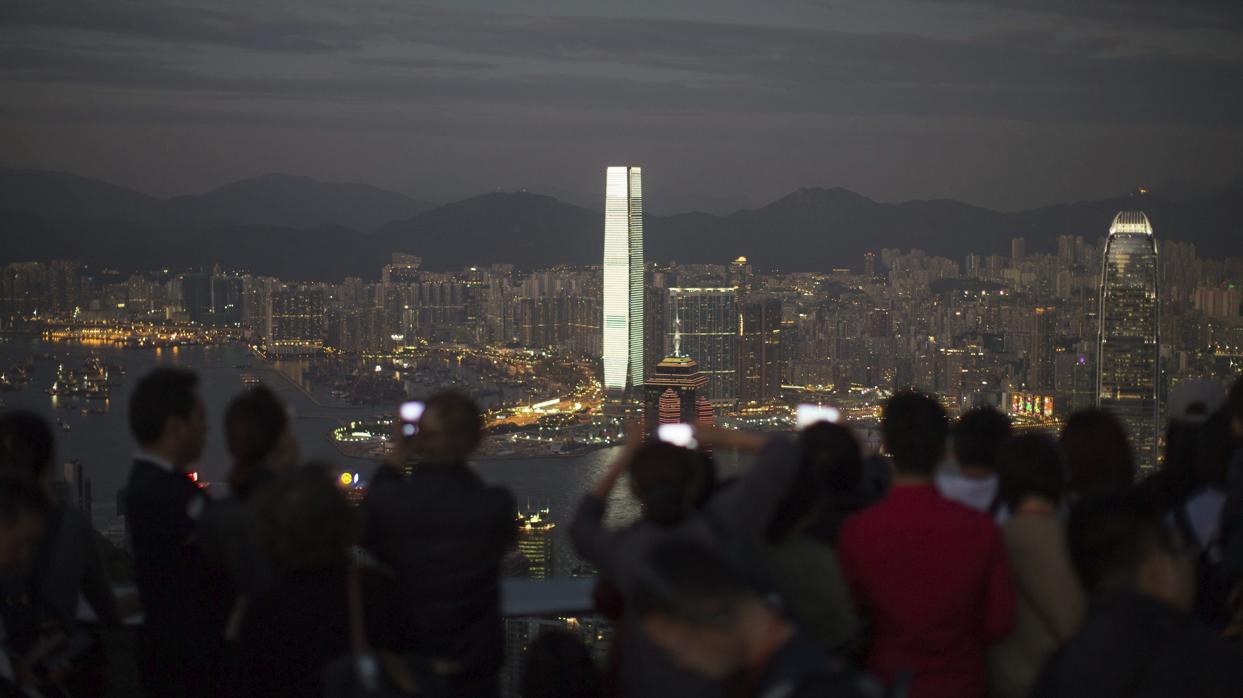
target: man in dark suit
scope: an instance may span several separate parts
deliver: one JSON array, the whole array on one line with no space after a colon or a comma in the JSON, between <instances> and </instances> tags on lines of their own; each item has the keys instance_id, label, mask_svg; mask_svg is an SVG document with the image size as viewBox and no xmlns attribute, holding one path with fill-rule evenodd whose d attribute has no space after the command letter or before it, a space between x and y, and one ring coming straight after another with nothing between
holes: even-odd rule
<instances>
[{"instance_id":1,"label":"man in dark suit","mask_svg":"<svg viewBox=\"0 0 1243 698\"><path fill-rule=\"evenodd\" d=\"M375 478L363 507L365 523L364 546L397 572L401 594L395 642L403 651L450 660L460 668L455 679L456 696L498 696L498 672L504 658L504 637L500 609L500 566L517 535L515 501L506 488L486 485L466 463L481 439L481 416L475 405L463 395L446 391L429 398L415 434L407 438L398 433L386 476ZM396 474L416 455L421 460L405 479Z\"/></svg>"},{"instance_id":2,"label":"man in dark suit","mask_svg":"<svg viewBox=\"0 0 1243 698\"><path fill-rule=\"evenodd\" d=\"M140 665L147 697L210 695L218 647L203 584L200 554L195 542L196 522L208 499L187 473L202 453L207 429L205 407L198 390L198 379L194 373L176 368L159 368L144 376L135 387L130 402L130 427L138 444L124 497L125 514L135 561L135 580L145 617Z\"/></svg>"}]
</instances>

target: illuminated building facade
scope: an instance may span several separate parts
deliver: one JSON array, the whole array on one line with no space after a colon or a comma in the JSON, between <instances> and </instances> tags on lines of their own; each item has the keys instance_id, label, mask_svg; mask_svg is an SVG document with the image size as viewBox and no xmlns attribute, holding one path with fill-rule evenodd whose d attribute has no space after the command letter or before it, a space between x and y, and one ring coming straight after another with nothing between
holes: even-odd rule
<instances>
[{"instance_id":1,"label":"illuminated building facade","mask_svg":"<svg viewBox=\"0 0 1243 698\"><path fill-rule=\"evenodd\" d=\"M322 349L325 332L325 300L322 291L315 289L297 290L273 290L270 295L267 317L267 347L270 352L277 355L302 355L319 353Z\"/></svg>"},{"instance_id":2,"label":"illuminated building facade","mask_svg":"<svg viewBox=\"0 0 1243 698\"><path fill-rule=\"evenodd\" d=\"M745 256L740 256L729 264L728 270L729 284L745 292L750 290L753 282L753 269Z\"/></svg>"},{"instance_id":3,"label":"illuminated building facade","mask_svg":"<svg viewBox=\"0 0 1243 698\"><path fill-rule=\"evenodd\" d=\"M667 317L679 319L681 342L680 352L695 359L709 382L703 394L715 405L733 405L739 398L738 363L739 335L738 290L732 287L716 288L669 288L669 307ZM669 341L673 340L674 327L669 327Z\"/></svg>"},{"instance_id":4,"label":"illuminated building facade","mask_svg":"<svg viewBox=\"0 0 1243 698\"><path fill-rule=\"evenodd\" d=\"M780 298L753 298L742 303L739 325L739 344L737 378L739 385L740 398L743 403L758 403L775 398L780 393L783 370L782 351L782 302Z\"/></svg>"},{"instance_id":5,"label":"illuminated building facade","mask_svg":"<svg viewBox=\"0 0 1243 698\"><path fill-rule=\"evenodd\" d=\"M1097 379L1097 405L1115 414L1127 428L1141 473L1155 468L1159 419L1159 378L1158 274L1157 253L1151 222L1143 212L1119 212L1111 225L1104 252L1100 297Z\"/></svg>"},{"instance_id":6,"label":"illuminated building facade","mask_svg":"<svg viewBox=\"0 0 1243 698\"><path fill-rule=\"evenodd\" d=\"M1055 358L1056 316L1054 307L1036 307L1034 323L1029 354L1029 368L1028 387L1034 390L1048 391L1053 389L1055 384Z\"/></svg>"},{"instance_id":7,"label":"illuminated building facade","mask_svg":"<svg viewBox=\"0 0 1243 698\"><path fill-rule=\"evenodd\" d=\"M675 331L674 352L656 365L644 386L644 426L646 431L659 424L686 423L703 426L712 424L714 412L710 403L703 394L709 383L708 377L700 371L698 363L695 359L682 353L680 337Z\"/></svg>"},{"instance_id":8,"label":"illuminated building facade","mask_svg":"<svg viewBox=\"0 0 1243 698\"><path fill-rule=\"evenodd\" d=\"M605 236L603 268L603 355L604 385L607 395L614 400L624 397L627 392L644 384L644 269L641 167L614 166L606 169Z\"/></svg>"},{"instance_id":9,"label":"illuminated building facade","mask_svg":"<svg viewBox=\"0 0 1243 698\"><path fill-rule=\"evenodd\" d=\"M555 525L551 518L549 508L517 514L518 535L517 549L526 562L527 576L532 579L547 579L554 576L554 554L553 533Z\"/></svg>"}]
</instances>

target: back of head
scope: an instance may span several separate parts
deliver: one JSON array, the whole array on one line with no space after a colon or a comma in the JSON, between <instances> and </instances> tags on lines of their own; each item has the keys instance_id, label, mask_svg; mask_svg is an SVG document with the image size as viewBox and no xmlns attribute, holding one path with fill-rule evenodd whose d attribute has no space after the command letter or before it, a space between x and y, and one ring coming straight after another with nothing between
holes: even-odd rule
<instances>
[{"instance_id":1,"label":"back of head","mask_svg":"<svg viewBox=\"0 0 1243 698\"><path fill-rule=\"evenodd\" d=\"M32 516L41 517L45 512L49 503L46 497L30 474L19 470L0 471L0 526L7 528L12 527L25 517Z\"/></svg>"},{"instance_id":2,"label":"back of head","mask_svg":"<svg viewBox=\"0 0 1243 698\"><path fill-rule=\"evenodd\" d=\"M659 616L691 626L724 631L735 626L739 606L755 596L737 570L718 554L703 545L684 540L671 539L661 542L652 548L646 560L646 569L641 575L632 602L640 617Z\"/></svg>"},{"instance_id":3,"label":"back of head","mask_svg":"<svg viewBox=\"0 0 1243 698\"><path fill-rule=\"evenodd\" d=\"M944 409L932 398L916 391L904 391L896 394L886 402L882 417L882 431L886 448L893 458L895 468L901 473L913 475L931 475L944 455L948 425Z\"/></svg>"},{"instance_id":4,"label":"back of head","mask_svg":"<svg viewBox=\"0 0 1243 698\"><path fill-rule=\"evenodd\" d=\"M863 467L860 445L850 429L843 425L826 422L819 422L804 429L799 436L799 445L804 463L825 473L825 485L830 492L843 493L855 490L861 482Z\"/></svg>"},{"instance_id":5,"label":"back of head","mask_svg":"<svg viewBox=\"0 0 1243 698\"><path fill-rule=\"evenodd\" d=\"M9 572L19 569L21 564L28 559L41 534L42 520L48 506L44 494L29 473L14 469L0 471L0 571Z\"/></svg>"},{"instance_id":6,"label":"back of head","mask_svg":"<svg viewBox=\"0 0 1243 698\"><path fill-rule=\"evenodd\" d=\"M1226 488L1229 465L1236 443L1231 430L1230 416L1224 408L1212 414L1204 423L1200 433L1200 446L1196 468L1196 481L1202 485L1223 489Z\"/></svg>"},{"instance_id":7,"label":"back of head","mask_svg":"<svg viewBox=\"0 0 1243 698\"><path fill-rule=\"evenodd\" d=\"M671 525L680 521L694 506L699 499L705 485L705 468L699 453L663 442L652 442L637 450L629 469L630 486L635 498L641 503L645 520L661 525Z\"/></svg>"},{"instance_id":8,"label":"back of head","mask_svg":"<svg viewBox=\"0 0 1243 698\"><path fill-rule=\"evenodd\" d=\"M1164 451L1161 466L1162 499L1172 504L1181 501L1190 495L1198 486L1199 465L1203 443L1204 420L1173 419L1167 425Z\"/></svg>"},{"instance_id":9,"label":"back of head","mask_svg":"<svg viewBox=\"0 0 1243 698\"><path fill-rule=\"evenodd\" d=\"M553 630L542 633L526 652L522 694L523 698L596 698L602 694L600 674L585 646L579 638L564 630Z\"/></svg>"},{"instance_id":10,"label":"back of head","mask_svg":"<svg viewBox=\"0 0 1243 698\"><path fill-rule=\"evenodd\" d=\"M1121 491L1129 487L1135 479L1136 469L1127 435L1121 423L1109 412L1098 409L1089 409L1076 412L1069 417L1062 430L1059 442L1069 470L1069 491L1080 496Z\"/></svg>"},{"instance_id":11,"label":"back of head","mask_svg":"<svg viewBox=\"0 0 1243 698\"><path fill-rule=\"evenodd\" d=\"M1173 536L1151 504L1131 493L1113 493L1087 497L1077 502L1072 508L1067 527L1068 544L1072 560L1086 590L1090 593L1117 591L1138 591L1138 582L1141 569L1154 554L1175 554L1177 546Z\"/></svg>"},{"instance_id":12,"label":"back of head","mask_svg":"<svg viewBox=\"0 0 1243 698\"><path fill-rule=\"evenodd\" d=\"M1041 434L1026 434L1010 437L998 447L996 463L999 477L998 497L1013 513L1025 498L1036 496L1055 504L1060 502L1064 491L1066 475L1066 468L1057 444L1051 437Z\"/></svg>"},{"instance_id":13,"label":"back of head","mask_svg":"<svg viewBox=\"0 0 1243 698\"><path fill-rule=\"evenodd\" d=\"M261 546L278 570L310 570L327 568L345 562L347 547L354 542L355 529L352 510L339 489L327 465L309 464L279 473L263 491L258 505L258 529Z\"/></svg>"},{"instance_id":14,"label":"back of head","mask_svg":"<svg viewBox=\"0 0 1243 698\"><path fill-rule=\"evenodd\" d=\"M479 409L469 397L454 391L443 391L433 395L426 401L424 411L419 423L418 443L420 452L424 457L435 461L458 462L466 460L477 447L481 439L483 422Z\"/></svg>"},{"instance_id":15,"label":"back of head","mask_svg":"<svg viewBox=\"0 0 1243 698\"><path fill-rule=\"evenodd\" d=\"M189 418L197 401L196 391L199 378L192 372L184 369L161 367L153 370L141 378L135 386L130 398L129 415L132 433L140 445L147 446L159 441L165 430L166 420L170 417Z\"/></svg>"},{"instance_id":16,"label":"back of head","mask_svg":"<svg viewBox=\"0 0 1243 698\"><path fill-rule=\"evenodd\" d=\"M778 505L766 531L767 540L777 543L806 524L830 495L851 492L857 488L862 477L862 462L859 446L850 430L842 425L826 422L819 422L804 429L799 435L799 443L802 460L795 478L785 496Z\"/></svg>"},{"instance_id":17,"label":"back of head","mask_svg":"<svg viewBox=\"0 0 1243 698\"><path fill-rule=\"evenodd\" d=\"M0 468L19 471L39 482L49 474L53 464L55 443L53 433L46 420L32 412L16 411L6 413L0 416Z\"/></svg>"},{"instance_id":18,"label":"back of head","mask_svg":"<svg viewBox=\"0 0 1243 698\"><path fill-rule=\"evenodd\" d=\"M225 413L225 429L227 445L235 464L229 476L229 486L236 494L245 491L258 475L265 463L279 447L289 428L289 420L284 406L272 391L265 387L259 386L247 390L230 402Z\"/></svg>"},{"instance_id":19,"label":"back of head","mask_svg":"<svg viewBox=\"0 0 1243 698\"><path fill-rule=\"evenodd\" d=\"M994 469L998 447L1010 436L1011 426L1009 418L997 410L990 408L975 408L963 414L953 428L952 436L956 458L960 464Z\"/></svg>"}]
</instances>

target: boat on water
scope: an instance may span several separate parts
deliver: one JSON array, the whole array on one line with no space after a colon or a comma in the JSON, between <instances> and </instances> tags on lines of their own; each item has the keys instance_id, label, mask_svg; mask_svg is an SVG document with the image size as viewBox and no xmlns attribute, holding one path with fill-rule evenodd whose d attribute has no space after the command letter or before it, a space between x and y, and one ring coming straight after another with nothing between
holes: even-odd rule
<instances>
[{"instance_id":1,"label":"boat on water","mask_svg":"<svg viewBox=\"0 0 1243 698\"><path fill-rule=\"evenodd\" d=\"M241 375L241 381L244 386L251 387L261 384L261 380L256 374L246 373Z\"/></svg>"}]
</instances>

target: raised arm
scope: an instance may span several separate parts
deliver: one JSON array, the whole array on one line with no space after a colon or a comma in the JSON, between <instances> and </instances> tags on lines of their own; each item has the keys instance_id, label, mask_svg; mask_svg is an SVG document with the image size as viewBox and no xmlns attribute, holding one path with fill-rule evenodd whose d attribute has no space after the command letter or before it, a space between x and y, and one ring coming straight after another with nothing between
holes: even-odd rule
<instances>
[{"instance_id":1,"label":"raised arm","mask_svg":"<svg viewBox=\"0 0 1243 698\"><path fill-rule=\"evenodd\" d=\"M730 528L743 535L759 535L768 524L778 503L787 493L800 467L800 453L793 439L785 436L766 436L754 433L709 428L699 431L699 444L756 453L756 462L736 481L712 497L706 508L719 524Z\"/></svg>"},{"instance_id":2,"label":"raised arm","mask_svg":"<svg viewBox=\"0 0 1243 698\"><path fill-rule=\"evenodd\" d=\"M620 477L629 467L642 444L642 432L638 422L628 422L626 430L626 440L621 452L613 461L591 490L582 497L570 528L570 537L579 555L602 569L606 566L606 562L610 532L605 529L603 522L608 498Z\"/></svg>"}]
</instances>

